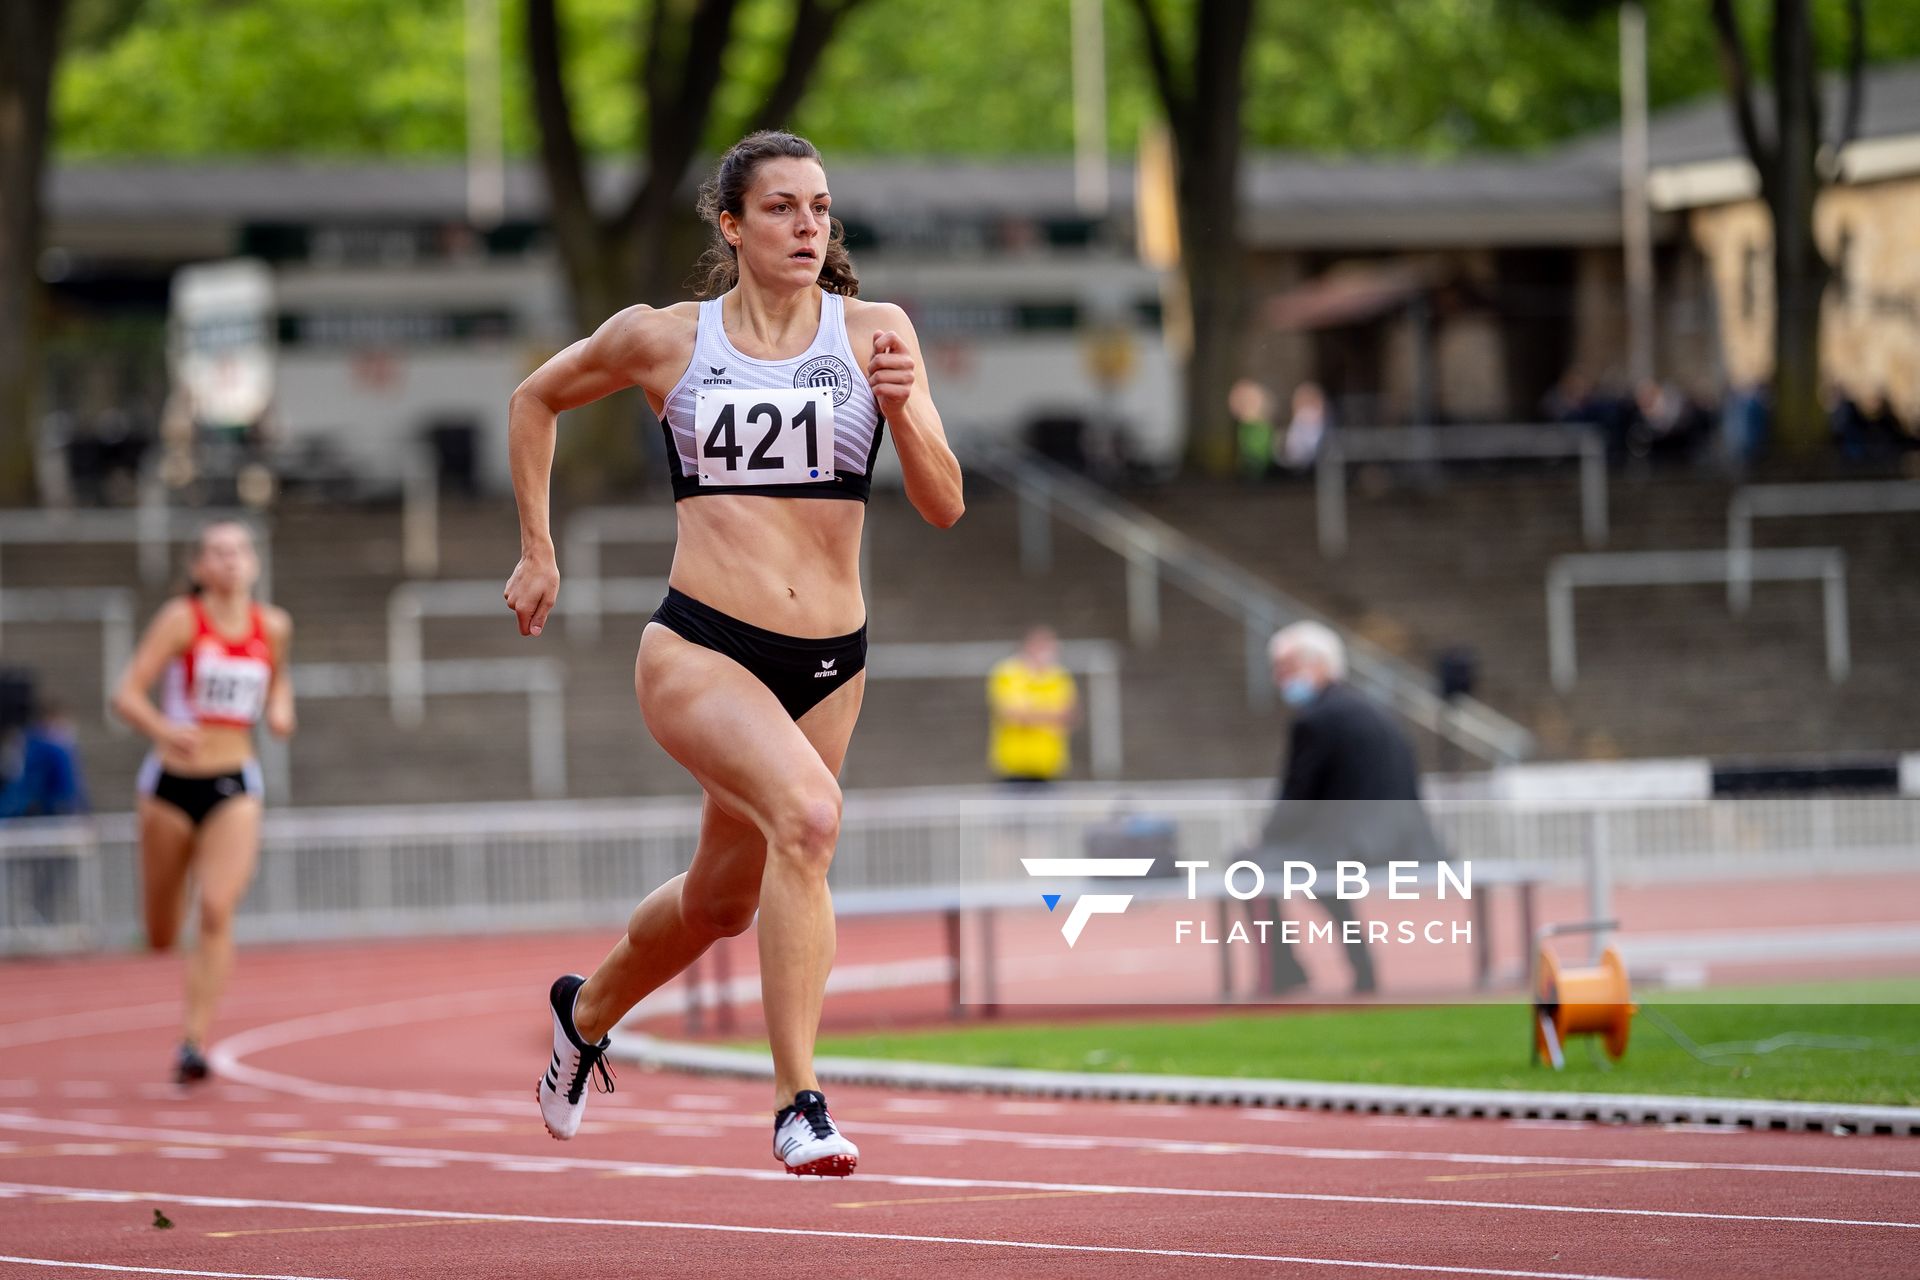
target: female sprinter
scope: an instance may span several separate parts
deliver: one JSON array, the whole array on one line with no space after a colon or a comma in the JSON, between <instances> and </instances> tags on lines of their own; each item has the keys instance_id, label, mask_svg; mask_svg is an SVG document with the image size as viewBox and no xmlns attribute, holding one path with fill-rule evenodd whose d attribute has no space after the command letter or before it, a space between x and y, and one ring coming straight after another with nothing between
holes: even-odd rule
<instances>
[{"instance_id":1,"label":"female sprinter","mask_svg":"<svg viewBox=\"0 0 1920 1280\"><path fill-rule=\"evenodd\" d=\"M149 944L156 950L171 949L185 918L190 870L198 887L198 939L187 964L184 1026L174 1068L177 1083L205 1080L209 1069L201 1051L233 961L232 919L257 864L262 803L260 773L253 751L253 726L264 717L270 731L284 739L294 731L293 691L286 669L293 628L287 611L255 602L251 594L260 570L250 532L239 523L220 522L203 529L191 569L191 591L163 606L143 637L112 699L116 713L155 744L139 773L139 817L145 912ZM164 672L163 705L156 707L148 692Z\"/></svg>"},{"instance_id":2,"label":"female sprinter","mask_svg":"<svg viewBox=\"0 0 1920 1280\"><path fill-rule=\"evenodd\" d=\"M859 1152L834 1126L811 1064L836 931L826 878L841 820L838 775L862 701L866 639L858 554L872 469L885 425L891 424L910 502L934 526L950 527L963 513L961 473L919 370L920 347L900 307L860 300L816 148L790 133L758 132L732 147L702 191L700 209L713 232L701 302L625 309L531 374L510 402L510 445L523 551L504 593L524 636L541 634L560 585L548 518L549 477L559 413L637 384L661 418L679 526L667 597L642 633L635 686L647 728L705 791L701 830L689 868L646 897L592 977L563 976L551 986L554 1056L537 1089L545 1126L558 1139L574 1135L584 1110L584 1088L607 1047L609 1030L644 996L684 969L718 938L743 933L758 914L763 1002L775 1069L774 1154L792 1174L848 1175Z\"/></svg>"}]
</instances>

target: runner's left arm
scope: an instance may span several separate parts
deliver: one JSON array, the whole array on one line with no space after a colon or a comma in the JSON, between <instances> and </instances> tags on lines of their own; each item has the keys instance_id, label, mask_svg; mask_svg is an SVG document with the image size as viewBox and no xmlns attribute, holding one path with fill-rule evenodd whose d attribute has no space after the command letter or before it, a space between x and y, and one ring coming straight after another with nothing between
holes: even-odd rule
<instances>
[{"instance_id":1,"label":"runner's left arm","mask_svg":"<svg viewBox=\"0 0 1920 1280\"><path fill-rule=\"evenodd\" d=\"M924 519L939 528L949 528L961 517L965 509L961 468L945 436L943 424L922 372L924 363L917 335L904 310L893 304L874 304L870 316L876 326L866 376L880 410L893 429L895 446L901 460L907 497Z\"/></svg>"}]
</instances>

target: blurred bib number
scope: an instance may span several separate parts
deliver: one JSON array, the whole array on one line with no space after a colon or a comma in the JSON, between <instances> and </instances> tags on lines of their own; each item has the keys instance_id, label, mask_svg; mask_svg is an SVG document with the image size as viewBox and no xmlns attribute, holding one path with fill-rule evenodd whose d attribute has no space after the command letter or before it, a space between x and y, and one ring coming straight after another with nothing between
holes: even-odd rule
<instances>
[{"instance_id":1,"label":"blurred bib number","mask_svg":"<svg viewBox=\"0 0 1920 1280\"><path fill-rule=\"evenodd\" d=\"M267 665L254 659L202 653L196 659L192 706L197 717L252 724L258 720L265 704L271 673Z\"/></svg>"},{"instance_id":2,"label":"blurred bib number","mask_svg":"<svg viewBox=\"0 0 1920 1280\"><path fill-rule=\"evenodd\" d=\"M815 483L834 480L834 406L832 388L800 388L700 392L694 419L699 483L709 486Z\"/></svg>"}]
</instances>

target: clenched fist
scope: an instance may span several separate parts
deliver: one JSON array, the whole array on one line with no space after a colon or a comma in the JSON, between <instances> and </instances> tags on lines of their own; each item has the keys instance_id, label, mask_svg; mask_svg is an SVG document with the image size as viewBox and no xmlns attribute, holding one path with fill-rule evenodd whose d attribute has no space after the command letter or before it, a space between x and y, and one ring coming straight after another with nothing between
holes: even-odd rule
<instances>
[{"instance_id":1,"label":"clenched fist","mask_svg":"<svg viewBox=\"0 0 1920 1280\"><path fill-rule=\"evenodd\" d=\"M914 388L917 376L915 360L898 333L889 330L877 332L873 340L873 353L866 371L867 380L880 410L885 417L892 419L904 408Z\"/></svg>"}]
</instances>

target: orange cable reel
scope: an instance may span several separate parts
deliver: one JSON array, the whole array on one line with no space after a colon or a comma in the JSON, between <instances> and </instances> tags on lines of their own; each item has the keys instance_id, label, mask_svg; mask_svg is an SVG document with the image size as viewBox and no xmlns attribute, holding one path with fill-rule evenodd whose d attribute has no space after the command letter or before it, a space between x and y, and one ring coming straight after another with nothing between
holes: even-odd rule
<instances>
[{"instance_id":1,"label":"orange cable reel","mask_svg":"<svg viewBox=\"0 0 1920 1280\"><path fill-rule=\"evenodd\" d=\"M1539 950L1536 970L1534 1035L1536 1060L1545 1059L1556 1069L1564 1067L1564 1046L1571 1035L1602 1034L1607 1057L1617 1062L1626 1052L1633 1015L1637 1012L1624 963L1614 947L1606 947L1597 967L1579 969L1563 968L1550 950L1543 946Z\"/></svg>"}]
</instances>

